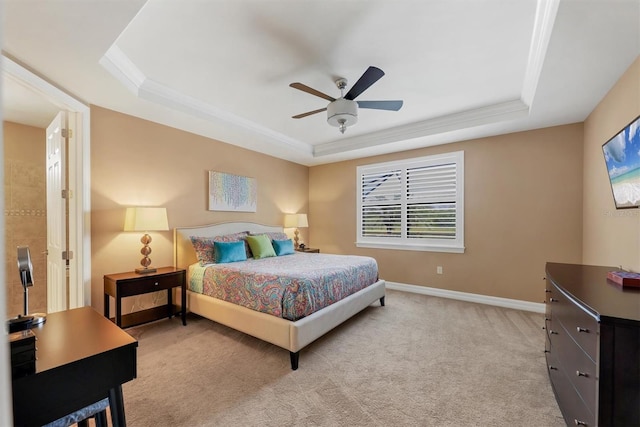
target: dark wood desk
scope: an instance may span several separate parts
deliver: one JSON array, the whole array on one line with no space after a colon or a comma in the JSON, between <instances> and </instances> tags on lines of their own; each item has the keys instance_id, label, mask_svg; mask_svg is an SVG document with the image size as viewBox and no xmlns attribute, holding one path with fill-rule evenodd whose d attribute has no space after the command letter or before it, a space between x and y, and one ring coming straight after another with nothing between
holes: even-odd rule
<instances>
[{"instance_id":1,"label":"dark wood desk","mask_svg":"<svg viewBox=\"0 0 640 427\"><path fill-rule=\"evenodd\" d=\"M91 307L84 307L75 309L49 314L45 324L31 329L36 334L36 373L13 380L13 405L15 426L40 426L76 411L105 398L109 398L113 426L126 426L122 390L122 384L137 377L137 341Z\"/></svg>"}]
</instances>

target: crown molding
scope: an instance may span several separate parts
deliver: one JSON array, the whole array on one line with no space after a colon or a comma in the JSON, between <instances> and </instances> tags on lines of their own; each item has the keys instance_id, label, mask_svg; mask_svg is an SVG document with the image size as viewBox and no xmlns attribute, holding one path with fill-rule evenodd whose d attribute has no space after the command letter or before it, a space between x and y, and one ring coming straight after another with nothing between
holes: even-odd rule
<instances>
[{"instance_id":1,"label":"crown molding","mask_svg":"<svg viewBox=\"0 0 640 427\"><path fill-rule=\"evenodd\" d=\"M135 95L139 97L139 89L146 79L144 74L115 43L107 51L99 61L100 66L101 65L130 91Z\"/></svg>"},{"instance_id":2,"label":"crown molding","mask_svg":"<svg viewBox=\"0 0 640 427\"><path fill-rule=\"evenodd\" d=\"M527 105L532 105L533 101L544 62L559 6L559 0L538 0L531 43L528 60L522 91L522 98Z\"/></svg>"},{"instance_id":3,"label":"crown molding","mask_svg":"<svg viewBox=\"0 0 640 427\"><path fill-rule=\"evenodd\" d=\"M314 151L314 157L317 157L406 140L472 127L523 117L529 114L529 106L520 99L512 100L450 114L370 133L333 141L315 146Z\"/></svg>"},{"instance_id":4,"label":"crown molding","mask_svg":"<svg viewBox=\"0 0 640 427\"><path fill-rule=\"evenodd\" d=\"M211 122L221 121L228 125L259 135L267 139L269 143L275 144L283 148L291 149L309 155L313 152L309 145L234 114L228 112L148 78L129 58L118 46L113 44L101 59L100 64L134 94L139 98L174 109Z\"/></svg>"}]
</instances>

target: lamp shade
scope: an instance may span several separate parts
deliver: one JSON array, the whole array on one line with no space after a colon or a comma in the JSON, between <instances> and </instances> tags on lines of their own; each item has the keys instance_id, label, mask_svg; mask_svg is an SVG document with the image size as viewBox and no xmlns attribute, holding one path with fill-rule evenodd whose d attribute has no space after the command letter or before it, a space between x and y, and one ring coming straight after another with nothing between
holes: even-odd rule
<instances>
[{"instance_id":1,"label":"lamp shade","mask_svg":"<svg viewBox=\"0 0 640 427\"><path fill-rule=\"evenodd\" d=\"M169 230L166 208L156 207L132 207L126 209L124 231L164 231Z\"/></svg>"},{"instance_id":2,"label":"lamp shade","mask_svg":"<svg viewBox=\"0 0 640 427\"><path fill-rule=\"evenodd\" d=\"M284 228L301 228L308 227L308 223L307 214L285 214Z\"/></svg>"}]
</instances>

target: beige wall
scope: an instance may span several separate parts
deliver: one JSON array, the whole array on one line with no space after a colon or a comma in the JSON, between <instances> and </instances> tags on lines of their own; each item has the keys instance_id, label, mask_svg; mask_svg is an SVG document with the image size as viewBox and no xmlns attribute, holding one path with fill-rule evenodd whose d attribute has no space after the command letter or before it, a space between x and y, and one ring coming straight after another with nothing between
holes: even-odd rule
<instances>
[{"instance_id":1,"label":"beige wall","mask_svg":"<svg viewBox=\"0 0 640 427\"><path fill-rule=\"evenodd\" d=\"M34 272L34 286L29 288L29 312L46 312L47 305L46 296L46 259L44 253L46 249L46 186L45 129L8 122L4 122L4 160L5 220L6 280L3 284L5 288L7 314L12 317L24 313L23 297L24 293L17 267L17 246L29 246Z\"/></svg>"},{"instance_id":2,"label":"beige wall","mask_svg":"<svg viewBox=\"0 0 640 427\"><path fill-rule=\"evenodd\" d=\"M310 171L309 216L311 231L309 244L326 252L370 255L378 260L381 277L389 281L536 302L543 301L544 266L547 261L580 262L582 245L582 150L583 132L582 123L475 140L369 158L312 167ZM356 167L360 165L416 157L460 150L465 151L465 254L356 248ZM436 266L442 266L444 274L436 275Z\"/></svg>"},{"instance_id":3,"label":"beige wall","mask_svg":"<svg viewBox=\"0 0 640 427\"><path fill-rule=\"evenodd\" d=\"M584 125L584 197L583 264L618 266L635 271L640 271L640 210L634 209L616 210L612 195L601 146L633 119L640 114L640 56L635 61L588 117Z\"/></svg>"},{"instance_id":4,"label":"beige wall","mask_svg":"<svg viewBox=\"0 0 640 427\"><path fill-rule=\"evenodd\" d=\"M308 192L308 168L303 166L109 110L91 106L91 170L92 304L102 312L103 290L103 275L111 273L130 271L140 266L141 233L123 232L125 206L163 206L167 208L169 227L201 225L226 221L245 221L276 225L283 225L284 213L307 212ZM213 212L207 210L208 170L218 171L256 178L258 187L258 205L256 213ZM173 249L172 232L152 232L152 265L157 267L173 265ZM152 297L135 299L135 310L147 307L154 303ZM306 237L306 229L301 232Z\"/></svg>"},{"instance_id":5,"label":"beige wall","mask_svg":"<svg viewBox=\"0 0 640 427\"><path fill-rule=\"evenodd\" d=\"M4 214L6 235L5 242L7 278L5 282L7 301L7 314L12 317L24 312L24 293L18 272L16 246L29 246L33 268L33 278L34 286L29 288L29 312L47 312L47 273L45 253L47 246L47 186L45 170L45 129L4 121L4 186L5 208Z\"/></svg>"}]
</instances>

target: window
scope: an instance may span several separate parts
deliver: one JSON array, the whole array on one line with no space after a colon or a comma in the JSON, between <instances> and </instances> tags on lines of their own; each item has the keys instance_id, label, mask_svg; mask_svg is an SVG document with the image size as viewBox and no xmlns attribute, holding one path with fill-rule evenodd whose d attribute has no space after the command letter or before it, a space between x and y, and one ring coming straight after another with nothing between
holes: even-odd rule
<instances>
[{"instance_id":1,"label":"window","mask_svg":"<svg viewBox=\"0 0 640 427\"><path fill-rule=\"evenodd\" d=\"M464 200L463 196L464 184L464 151L445 154L362 166L357 167L358 187L358 233L356 245L361 247L450 252L464 253Z\"/></svg>"}]
</instances>

